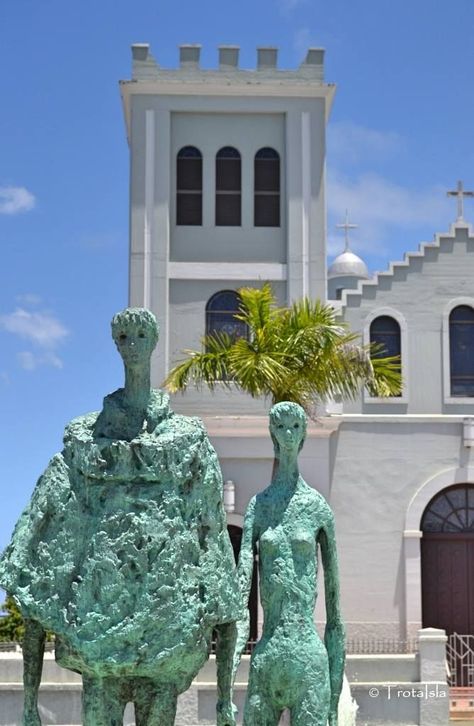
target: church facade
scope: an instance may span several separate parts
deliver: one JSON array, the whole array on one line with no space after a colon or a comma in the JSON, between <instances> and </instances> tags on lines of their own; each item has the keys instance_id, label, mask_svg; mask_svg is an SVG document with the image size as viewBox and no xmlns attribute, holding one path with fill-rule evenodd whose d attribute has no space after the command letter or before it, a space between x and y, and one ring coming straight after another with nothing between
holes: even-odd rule
<instances>
[{"instance_id":1,"label":"church facade","mask_svg":"<svg viewBox=\"0 0 474 726\"><path fill-rule=\"evenodd\" d=\"M372 340L401 355L403 380L401 395L387 399L370 398L364 391L356 402L331 407L310 426L300 461L302 477L326 496L335 512L339 550L343 610L350 638L411 638L422 625L474 634L474 464L470 450L474 445L474 297L469 285L474 275L474 233L461 215L449 231L371 279L363 262L347 248L326 272L325 165L325 132L335 88L324 81L324 52L313 48L297 70L278 70L276 48L258 48L256 70L239 69L237 46L220 46L218 70L202 70L199 46L180 46L180 68L171 71L158 66L147 45L134 45L132 79L120 83L131 158L130 199L130 305L150 307L160 321L161 337L152 371L154 386L159 386L184 349L199 348L202 334L217 328L239 333L234 316L238 287L271 283L282 305L305 295L332 301L341 316L367 342ZM193 390L174 398L174 409L202 417L218 453L225 481L229 525L238 550L238 535L249 498L268 484L274 452L268 432L268 401L255 401L237 392ZM325 620L321 596L316 619Z\"/></svg>"}]
</instances>

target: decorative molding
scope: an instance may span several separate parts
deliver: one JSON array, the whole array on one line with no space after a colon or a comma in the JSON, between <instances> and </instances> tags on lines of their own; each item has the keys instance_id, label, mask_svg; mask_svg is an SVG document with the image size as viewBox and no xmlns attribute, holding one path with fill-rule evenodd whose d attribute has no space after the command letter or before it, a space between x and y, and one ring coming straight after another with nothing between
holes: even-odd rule
<instances>
[{"instance_id":1,"label":"decorative molding","mask_svg":"<svg viewBox=\"0 0 474 726\"><path fill-rule=\"evenodd\" d=\"M450 226L449 232L441 233L436 233L434 242L420 244L418 250L406 253L402 261L391 262L387 270L377 273L370 280L360 280L356 289L348 289L343 291L342 296L342 308L352 306L352 300L363 297L365 291L372 287L377 287L380 281L385 278L394 277L399 270L410 268L412 261L418 258L424 258L427 251L431 249L440 249L442 245L443 240L452 241L456 239L458 230L463 230L467 231L468 237L474 240L474 230L471 224L459 220Z\"/></svg>"},{"instance_id":2,"label":"decorative molding","mask_svg":"<svg viewBox=\"0 0 474 726\"><path fill-rule=\"evenodd\" d=\"M144 219L143 262L143 307L151 309L151 250L152 230L154 211L155 181L155 114L154 110L146 110L145 115L145 196Z\"/></svg>"},{"instance_id":3,"label":"decorative molding","mask_svg":"<svg viewBox=\"0 0 474 726\"><path fill-rule=\"evenodd\" d=\"M287 265L275 263L245 263L191 262L169 262L168 269L170 279L197 280L223 280L227 281L236 280L281 281L287 281Z\"/></svg>"},{"instance_id":4,"label":"decorative molding","mask_svg":"<svg viewBox=\"0 0 474 726\"><path fill-rule=\"evenodd\" d=\"M404 564L406 608L406 618L407 622L421 621L421 553L420 542L422 535L420 529L422 514L433 497L449 486L460 483L474 483L474 467L465 467L461 468L451 468L440 472L424 482L414 495L407 508L404 535Z\"/></svg>"},{"instance_id":5,"label":"decorative molding","mask_svg":"<svg viewBox=\"0 0 474 726\"><path fill-rule=\"evenodd\" d=\"M309 111L303 111L301 115L301 151L302 159L301 172L302 176L301 180L302 188L302 229L301 256L302 296L305 297L309 294L309 243L311 230L310 229L311 197L311 139L310 116Z\"/></svg>"}]
</instances>

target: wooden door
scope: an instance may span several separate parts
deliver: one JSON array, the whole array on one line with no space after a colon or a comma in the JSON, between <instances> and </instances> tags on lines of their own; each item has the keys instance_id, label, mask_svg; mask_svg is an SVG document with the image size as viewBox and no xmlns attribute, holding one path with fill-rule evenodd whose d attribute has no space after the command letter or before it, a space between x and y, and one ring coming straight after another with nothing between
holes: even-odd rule
<instances>
[{"instance_id":1,"label":"wooden door","mask_svg":"<svg viewBox=\"0 0 474 726\"><path fill-rule=\"evenodd\" d=\"M428 505L423 515L421 526L423 533L421 544L422 582L422 613L423 627L435 627L445 629L447 633L474 634L474 484L459 484L448 488L437 494Z\"/></svg>"},{"instance_id":2,"label":"wooden door","mask_svg":"<svg viewBox=\"0 0 474 726\"><path fill-rule=\"evenodd\" d=\"M474 538L465 535L431 534L426 533L423 537L421 545L422 549L422 613L423 627L443 628L448 633L474 634Z\"/></svg>"}]
</instances>

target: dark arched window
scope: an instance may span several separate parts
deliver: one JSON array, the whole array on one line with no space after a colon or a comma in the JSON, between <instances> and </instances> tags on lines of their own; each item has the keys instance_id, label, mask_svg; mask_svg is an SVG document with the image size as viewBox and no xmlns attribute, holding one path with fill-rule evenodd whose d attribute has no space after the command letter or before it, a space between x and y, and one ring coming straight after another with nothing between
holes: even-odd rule
<instances>
[{"instance_id":1,"label":"dark arched window","mask_svg":"<svg viewBox=\"0 0 474 726\"><path fill-rule=\"evenodd\" d=\"M190 146L186 146L179 151L177 157L177 185L176 208L176 221L177 225L202 225L202 178L203 174L202 169L202 154L196 147Z\"/></svg>"},{"instance_id":2,"label":"dark arched window","mask_svg":"<svg viewBox=\"0 0 474 726\"><path fill-rule=\"evenodd\" d=\"M226 290L215 293L209 300L206 306L206 335L211 335L217 332L225 332L233 338L243 337L247 337L248 333L248 329L246 324L235 317L239 310L241 305L241 299L238 293L233 290Z\"/></svg>"},{"instance_id":3,"label":"dark arched window","mask_svg":"<svg viewBox=\"0 0 474 726\"><path fill-rule=\"evenodd\" d=\"M259 227L276 227L280 226L280 156L274 149L266 147L261 149L256 153L254 161L254 226Z\"/></svg>"},{"instance_id":4,"label":"dark arched window","mask_svg":"<svg viewBox=\"0 0 474 726\"><path fill-rule=\"evenodd\" d=\"M216 205L215 220L217 226L241 226L241 157L239 151L232 147L224 147L219 150L216 155Z\"/></svg>"},{"instance_id":5,"label":"dark arched window","mask_svg":"<svg viewBox=\"0 0 474 726\"><path fill-rule=\"evenodd\" d=\"M392 317L385 314L374 319L370 326L370 343L379 346L379 350L371 353L372 357L376 358L392 356L399 356L401 361L401 335L399 323ZM400 397L401 393L391 395L393 397Z\"/></svg>"},{"instance_id":6,"label":"dark arched window","mask_svg":"<svg viewBox=\"0 0 474 726\"><path fill-rule=\"evenodd\" d=\"M422 533L447 532L474 532L474 485L462 484L448 488L437 494L429 503L422 517L421 527Z\"/></svg>"},{"instance_id":7,"label":"dark arched window","mask_svg":"<svg viewBox=\"0 0 474 726\"><path fill-rule=\"evenodd\" d=\"M384 315L378 317L373 320L370 326L370 340L371 344L377 344L381 346L380 351L376 352L372 357L401 356L401 340L400 327L397 321L391 316Z\"/></svg>"},{"instance_id":8,"label":"dark arched window","mask_svg":"<svg viewBox=\"0 0 474 726\"><path fill-rule=\"evenodd\" d=\"M451 396L456 397L474 397L474 309L466 304L454 308L449 317L450 362Z\"/></svg>"}]
</instances>

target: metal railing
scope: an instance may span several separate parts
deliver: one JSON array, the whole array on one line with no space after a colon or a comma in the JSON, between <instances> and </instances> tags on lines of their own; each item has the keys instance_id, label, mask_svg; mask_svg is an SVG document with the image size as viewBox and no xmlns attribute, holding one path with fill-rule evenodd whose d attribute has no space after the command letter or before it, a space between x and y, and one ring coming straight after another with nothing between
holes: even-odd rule
<instances>
[{"instance_id":1,"label":"metal railing","mask_svg":"<svg viewBox=\"0 0 474 726\"><path fill-rule=\"evenodd\" d=\"M448 682L451 688L474 688L474 635L466 635L454 633L448 636L446 651L448 670Z\"/></svg>"},{"instance_id":2,"label":"metal railing","mask_svg":"<svg viewBox=\"0 0 474 726\"><path fill-rule=\"evenodd\" d=\"M359 655L396 654L408 654L415 653L419 647L416 639L400 640L395 638L381 639L355 638L347 639L346 646L346 650L347 654Z\"/></svg>"}]
</instances>

